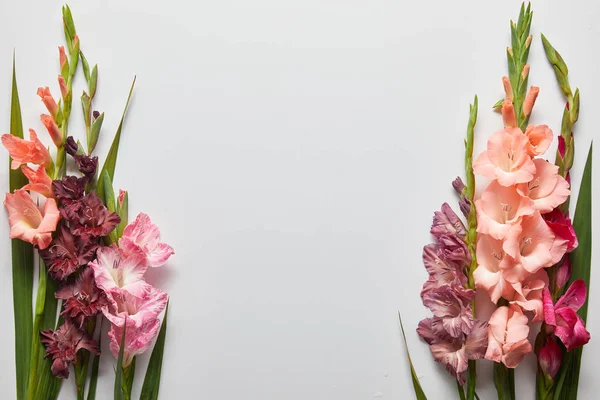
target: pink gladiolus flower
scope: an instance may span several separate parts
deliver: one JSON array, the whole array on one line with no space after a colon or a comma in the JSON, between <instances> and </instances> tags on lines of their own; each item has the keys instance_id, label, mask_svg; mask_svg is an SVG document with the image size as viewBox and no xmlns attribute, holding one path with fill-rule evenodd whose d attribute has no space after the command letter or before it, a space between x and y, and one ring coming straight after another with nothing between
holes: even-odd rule
<instances>
[{"instance_id":1,"label":"pink gladiolus flower","mask_svg":"<svg viewBox=\"0 0 600 400\"><path fill-rule=\"evenodd\" d=\"M8 211L9 216L10 234L10 238L17 238L35 245L40 249L46 248L52 239L52 234L56 229L60 216L55 200L51 198L47 199L45 204L43 214L39 209L30 196L24 189L15 190L14 194L7 193L4 204Z\"/></svg>"},{"instance_id":2,"label":"pink gladiolus flower","mask_svg":"<svg viewBox=\"0 0 600 400\"><path fill-rule=\"evenodd\" d=\"M506 275L511 278L513 282L520 278L519 274L514 270L517 268L515 260L511 256L506 255L502 247L502 241L497 240L488 235L479 235L477 243L476 252L478 265L473 274L476 287L484 289L489 292L492 302L497 303L500 297L507 298L511 298L514 292L514 288L508 280Z\"/></svg>"},{"instance_id":3,"label":"pink gladiolus flower","mask_svg":"<svg viewBox=\"0 0 600 400\"><path fill-rule=\"evenodd\" d=\"M41 165L47 168L52 165L52 159L47 149L39 140L34 130L30 128L30 141L22 139L10 134L6 134L2 135L2 142L9 152L12 159L11 166L12 169L18 169L23 164L31 163Z\"/></svg>"},{"instance_id":4,"label":"pink gladiolus flower","mask_svg":"<svg viewBox=\"0 0 600 400\"><path fill-rule=\"evenodd\" d=\"M109 293L116 289L120 289L138 297L143 297L145 293L149 290L149 285L144 281L143 277L147 269L143 258L139 255L135 253L125 255L119 248L114 245L100 248L97 252L97 259L88 264L93 269L96 282L99 288Z\"/></svg>"},{"instance_id":5,"label":"pink gladiolus flower","mask_svg":"<svg viewBox=\"0 0 600 400\"><path fill-rule=\"evenodd\" d=\"M469 333L473 326L472 312L471 303L475 295L474 291L448 285L443 285L434 290L424 291L421 293L423 304L430 309L434 316L442 319L442 324L445 330L453 337L458 337L464 333Z\"/></svg>"},{"instance_id":6,"label":"pink gladiolus flower","mask_svg":"<svg viewBox=\"0 0 600 400\"><path fill-rule=\"evenodd\" d=\"M81 272L73 282L62 287L55 294L55 298L63 300L64 310L60 315L65 319L69 318L76 323L79 328L82 328L86 320L94 316L100 312L101 308L107 305L106 294L98 289L94 280L93 272L91 268L87 268Z\"/></svg>"},{"instance_id":7,"label":"pink gladiolus flower","mask_svg":"<svg viewBox=\"0 0 600 400\"><path fill-rule=\"evenodd\" d=\"M97 343L84 332L75 326L68 318L56 331L48 330L40 332L42 342L46 348L46 353L45 358L52 357L53 361L51 369L54 376L64 379L67 379L69 375L69 363L76 363L76 359L77 352L81 349L86 349L95 354L100 353Z\"/></svg>"},{"instance_id":8,"label":"pink gladiolus flower","mask_svg":"<svg viewBox=\"0 0 600 400\"><path fill-rule=\"evenodd\" d=\"M545 345L539 349L538 360L541 370L552 378L554 378L558 372L561 366L563 357L562 352L560 348L556 342L552 337L548 337Z\"/></svg>"},{"instance_id":9,"label":"pink gladiolus flower","mask_svg":"<svg viewBox=\"0 0 600 400\"><path fill-rule=\"evenodd\" d=\"M167 244L159 242L160 234L159 228L152 223L148 215L140 213L134 222L125 227L123 234L119 241L119 245L125 253L139 253L145 258L147 266L154 267L159 267L163 265L174 252L173 248Z\"/></svg>"},{"instance_id":10,"label":"pink gladiolus flower","mask_svg":"<svg viewBox=\"0 0 600 400\"><path fill-rule=\"evenodd\" d=\"M488 332L488 347L484 358L497 362L502 362L507 368L516 368L526 354L532 352L532 347L527 338L529 333L528 319L518 307L512 308L503 306L496 309L490 318Z\"/></svg>"},{"instance_id":11,"label":"pink gladiolus flower","mask_svg":"<svg viewBox=\"0 0 600 400\"><path fill-rule=\"evenodd\" d=\"M570 194L569 185L564 178L558 174L558 166L542 159L535 159L536 172L532 181L518 185L517 190L522 196L528 197L532 200L534 208L542 213L548 213L560 205L567 199Z\"/></svg>"},{"instance_id":12,"label":"pink gladiolus flower","mask_svg":"<svg viewBox=\"0 0 600 400\"><path fill-rule=\"evenodd\" d=\"M538 211L532 215L523 217L521 224L515 225L511 228L503 245L504 251L516 260L524 269L533 274L542 268L548 267L559 261L566 249L565 241L555 240L555 236ZM555 256L562 252L559 258Z\"/></svg>"},{"instance_id":13,"label":"pink gladiolus flower","mask_svg":"<svg viewBox=\"0 0 600 400\"><path fill-rule=\"evenodd\" d=\"M160 320L156 319L151 319L146 321L139 327L127 324L124 346L123 357L123 368L130 365L134 357L148 350L152 342L159 332L160 324ZM118 358L123 332L123 328L113 324L108 334L110 338L110 349L115 358Z\"/></svg>"},{"instance_id":14,"label":"pink gladiolus flower","mask_svg":"<svg viewBox=\"0 0 600 400\"><path fill-rule=\"evenodd\" d=\"M552 230L556 237L567 241L567 252L570 252L578 247L578 240L570 219L562 213L559 209L556 209L551 212L543 215L548 225Z\"/></svg>"},{"instance_id":15,"label":"pink gladiolus flower","mask_svg":"<svg viewBox=\"0 0 600 400\"><path fill-rule=\"evenodd\" d=\"M40 118L42 122L46 128L54 143L58 147L62 146L63 140L63 136L56 123L53 118L49 115L45 114L41 114Z\"/></svg>"},{"instance_id":16,"label":"pink gladiolus flower","mask_svg":"<svg viewBox=\"0 0 600 400\"><path fill-rule=\"evenodd\" d=\"M116 289L106 293L110 305L102 309L104 316L114 324L121 327L127 319L128 328L131 324L136 327L141 327L145 322L155 319L165 308L167 303L168 297L167 293L151 286L147 284L147 290L141 297L137 297L124 290Z\"/></svg>"},{"instance_id":17,"label":"pink gladiolus flower","mask_svg":"<svg viewBox=\"0 0 600 400\"><path fill-rule=\"evenodd\" d=\"M503 186L510 186L515 184L528 182L532 179L535 172L535 166L527 151L528 138L517 127L496 132L489 138L486 151L482 152L473 165L474 172L490 179L497 179L498 183Z\"/></svg>"},{"instance_id":18,"label":"pink gladiolus flower","mask_svg":"<svg viewBox=\"0 0 600 400\"><path fill-rule=\"evenodd\" d=\"M531 200L520 195L514 187L504 187L494 181L483 192L480 199L475 201L478 221L477 232L490 235L496 239L501 240L505 238L512 227L520 222L522 216L534 214Z\"/></svg>"},{"instance_id":19,"label":"pink gladiolus flower","mask_svg":"<svg viewBox=\"0 0 600 400\"><path fill-rule=\"evenodd\" d=\"M22 165L21 169L23 173L29 180L29 184L23 186L21 190L28 190L36 192L48 198L53 198L54 196L52 185L52 180L47 174L45 168L41 166L34 170L26 165Z\"/></svg>"},{"instance_id":20,"label":"pink gladiolus flower","mask_svg":"<svg viewBox=\"0 0 600 400\"><path fill-rule=\"evenodd\" d=\"M515 304L527 311L532 311L534 315L533 322L539 322L544 320L542 293L544 288L548 287L548 276L545 270L541 269L535 274L529 276L523 281L512 285L515 289L514 297L510 303Z\"/></svg>"},{"instance_id":21,"label":"pink gladiolus flower","mask_svg":"<svg viewBox=\"0 0 600 400\"><path fill-rule=\"evenodd\" d=\"M590 334L585 327L584 321L576 312L585 303L586 297L586 287L583 280L579 279L572 283L563 296L554 305L552 301L552 296L547 288L543 290L544 313L544 319L549 330L553 332L563 343L568 351L586 344L590 339Z\"/></svg>"},{"instance_id":22,"label":"pink gladiolus flower","mask_svg":"<svg viewBox=\"0 0 600 400\"><path fill-rule=\"evenodd\" d=\"M527 148L528 154L532 157L538 156L546 152L552 142L553 137L553 133L551 129L546 125L540 125L536 126L530 125L526 128L525 134L528 140L527 144Z\"/></svg>"},{"instance_id":23,"label":"pink gladiolus flower","mask_svg":"<svg viewBox=\"0 0 600 400\"><path fill-rule=\"evenodd\" d=\"M56 118L58 110L58 106L56 102L52 96L48 87L40 87L37 91L38 97L39 95L48 111L53 118Z\"/></svg>"}]
</instances>

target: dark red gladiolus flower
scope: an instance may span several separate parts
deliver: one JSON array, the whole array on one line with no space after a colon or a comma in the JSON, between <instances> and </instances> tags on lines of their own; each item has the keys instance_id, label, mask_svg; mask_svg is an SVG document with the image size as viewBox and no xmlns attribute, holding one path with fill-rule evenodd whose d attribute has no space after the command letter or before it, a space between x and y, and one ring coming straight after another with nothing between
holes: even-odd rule
<instances>
[{"instance_id":1,"label":"dark red gladiolus flower","mask_svg":"<svg viewBox=\"0 0 600 400\"><path fill-rule=\"evenodd\" d=\"M65 323L56 330L46 330L40 332L42 342L46 349L46 353L45 358L52 357L53 361L51 368L53 375L59 378L66 379L69 377L69 363L76 363L76 355L79 350L84 349L96 354L100 353L97 343L82 330L77 327L70 321L66 319Z\"/></svg>"},{"instance_id":2,"label":"dark red gladiolus flower","mask_svg":"<svg viewBox=\"0 0 600 400\"><path fill-rule=\"evenodd\" d=\"M63 300L64 310L61 314L65 319L71 319L81 329L87 319L94 316L100 312L101 307L108 305L105 293L99 289L96 285L92 268L86 268L70 283L64 286L55 293L55 297Z\"/></svg>"},{"instance_id":3,"label":"dark red gladiolus flower","mask_svg":"<svg viewBox=\"0 0 600 400\"><path fill-rule=\"evenodd\" d=\"M60 208L61 215L69 222L70 229L73 234L78 235L85 239L101 237L109 234L120 222L120 217L115 213L109 211L104 205L99 197L93 193L89 193L79 200Z\"/></svg>"},{"instance_id":4,"label":"dark red gladiolus flower","mask_svg":"<svg viewBox=\"0 0 600 400\"><path fill-rule=\"evenodd\" d=\"M85 178L78 178L74 176L68 176L61 180L57 180L53 181L52 186L57 199L60 201L63 206L71 203L82 198L85 194L85 188L86 182Z\"/></svg>"},{"instance_id":5,"label":"dark red gladiolus flower","mask_svg":"<svg viewBox=\"0 0 600 400\"><path fill-rule=\"evenodd\" d=\"M75 272L81 265L85 265L92 260L95 256L96 251L99 246L95 240L91 241L73 235L69 229L64 225L60 225L57 236L53 240L47 248L39 252L45 263L51 276L55 279L62 280Z\"/></svg>"}]
</instances>

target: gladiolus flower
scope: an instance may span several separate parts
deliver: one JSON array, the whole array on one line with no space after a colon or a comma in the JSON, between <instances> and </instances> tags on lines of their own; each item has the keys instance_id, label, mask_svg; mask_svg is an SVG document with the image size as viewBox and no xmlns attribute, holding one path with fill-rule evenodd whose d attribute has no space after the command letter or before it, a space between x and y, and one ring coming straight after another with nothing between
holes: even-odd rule
<instances>
[{"instance_id":1,"label":"gladiolus flower","mask_svg":"<svg viewBox=\"0 0 600 400\"><path fill-rule=\"evenodd\" d=\"M107 305L106 297L104 292L98 289L94 280L93 269L87 268L81 272L73 282L64 286L55 293L55 298L63 300L64 310L60 315L65 319L69 318L75 322L79 328L82 328L85 321L89 318L94 316L100 312L101 308Z\"/></svg>"},{"instance_id":2,"label":"gladiolus flower","mask_svg":"<svg viewBox=\"0 0 600 400\"><path fill-rule=\"evenodd\" d=\"M104 205L99 197L95 193L90 193L80 199L69 204L61 208L61 213L66 220L69 221L71 230L75 235L79 235L86 238L94 238L108 235L120 222L120 217L115 213L109 211Z\"/></svg>"},{"instance_id":3,"label":"gladiolus flower","mask_svg":"<svg viewBox=\"0 0 600 400\"><path fill-rule=\"evenodd\" d=\"M26 165L22 165L21 169L23 173L29 180L29 184L24 185L21 190L28 190L36 192L48 198L53 198L54 196L52 185L52 180L47 174L45 169L41 166L34 170Z\"/></svg>"},{"instance_id":4,"label":"gladiolus flower","mask_svg":"<svg viewBox=\"0 0 600 400\"><path fill-rule=\"evenodd\" d=\"M39 140L34 130L29 129L30 139L29 141L22 139L10 134L6 134L2 135L2 142L9 152L12 159L11 166L12 169L18 169L23 164L31 163L44 166L46 169L52 165L52 159L47 149Z\"/></svg>"},{"instance_id":5,"label":"gladiolus flower","mask_svg":"<svg viewBox=\"0 0 600 400\"><path fill-rule=\"evenodd\" d=\"M507 368L516 368L526 354L532 352L532 347L527 338L529 333L528 318L523 314L519 308L511 308L503 306L496 309L490 318L489 322L488 335L489 341L485 358L497 362L502 362Z\"/></svg>"},{"instance_id":6,"label":"gladiolus flower","mask_svg":"<svg viewBox=\"0 0 600 400\"><path fill-rule=\"evenodd\" d=\"M57 235L46 249L40 251L40 255L43 259L51 276L57 280L63 280L78 270L80 266L85 265L93 259L99 245L94 241L86 240L78 236L74 236L66 226L61 225Z\"/></svg>"},{"instance_id":7,"label":"gladiolus flower","mask_svg":"<svg viewBox=\"0 0 600 400\"><path fill-rule=\"evenodd\" d=\"M538 212L530 216L523 217L521 224L516 225L511 228L503 245L505 252L511 256L526 270L532 274L536 273L539 269L548 267L558 262L566 250L566 242L560 239L556 240L555 236L544 220Z\"/></svg>"},{"instance_id":8,"label":"gladiolus flower","mask_svg":"<svg viewBox=\"0 0 600 400\"><path fill-rule=\"evenodd\" d=\"M154 339L158 334L160 326L160 319L152 319L143 323L139 328L132 325L127 324L123 354L123 368L129 366L135 356L143 353L149 349ZM110 349L115 358L118 358L121 343L123 335L123 328L113 324L108 334L110 338Z\"/></svg>"},{"instance_id":9,"label":"gladiolus flower","mask_svg":"<svg viewBox=\"0 0 600 400\"><path fill-rule=\"evenodd\" d=\"M58 106L56 102L52 96L48 87L40 87L37 91L38 96L39 96L46 107L48 111L53 118L56 118L58 110Z\"/></svg>"},{"instance_id":10,"label":"gladiolus flower","mask_svg":"<svg viewBox=\"0 0 600 400\"><path fill-rule=\"evenodd\" d=\"M93 269L96 282L101 289L108 293L118 289L126 291L137 297L142 297L149 289L149 285L144 281L143 277L147 269L143 259L139 254L135 253L126 255L118 248L114 244L113 246L100 248L97 252L97 259L88 264Z\"/></svg>"},{"instance_id":11,"label":"gladiolus flower","mask_svg":"<svg viewBox=\"0 0 600 400\"><path fill-rule=\"evenodd\" d=\"M496 132L489 138L486 151L482 152L473 165L474 172L484 176L489 179L497 179L498 183L503 186L510 186L515 184L528 182L532 179L535 172L535 166L527 151L528 138L517 127Z\"/></svg>"},{"instance_id":12,"label":"gladiolus flower","mask_svg":"<svg viewBox=\"0 0 600 400\"><path fill-rule=\"evenodd\" d=\"M510 229L521 220L523 216L530 215L534 213L531 200L520 195L514 187L504 187L494 181L483 192L480 199L475 201L478 221L477 232L490 235L496 239L500 240L505 239Z\"/></svg>"},{"instance_id":13,"label":"gladiolus flower","mask_svg":"<svg viewBox=\"0 0 600 400\"><path fill-rule=\"evenodd\" d=\"M57 198L61 203L63 207L68 205L82 198L85 194L85 187L87 180L84 178L78 178L74 176L67 176L61 180L56 180L52 182L52 186Z\"/></svg>"},{"instance_id":14,"label":"gladiolus flower","mask_svg":"<svg viewBox=\"0 0 600 400\"><path fill-rule=\"evenodd\" d=\"M107 293L107 297L109 302L109 306L103 308L103 313L105 317L115 325L122 327L126 320L128 329L132 325L137 328L141 327L147 322L156 319L161 312L165 309L168 298L167 293L163 291L148 285L148 290L144 293L142 297L136 297L127 291L118 289L113 290Z\"/></svg>"},{"instance_id":15,"label":"gladiolus flower","mask_svg":"<svg viewBox=\"0 0 600 400\"><path fill-rule=\"evenodd\" d=\"M570 219L570 218L563 214L559 209L556 209L551 212L543 215L546 222L557 238L560 238L567 241L567 252L570 252L578 247L578 240Z\"/></svg>"},{"instance_id":16,"label":"gladiolus flower","mask_svg":"<svg viewBox=\"0 0 600 400\"><path fill-rule=\"evenodd\" d=\"M512 285L515 289L514 297L510 303L515 304L527 311L532 311L534 315L533 322L539 322L544 320L542 294L544 288L548 287L548 276L545 270L541 269L535 274L529 276L523 281Z\"/></svg>"},{"instance_id":17,"label":"gladiolus flower","mask_svg":"<svg viewBox=\"0 0 600 400\"><path fill-rule=\"evenodd\" d=\"M528 140L527 147L528 154L532 157L538 156L546 152L552 142L553 137L553 133L551 129L546 125L529 125L524 133Z\"/></svg>"},{"instance_id":18,"label":"gladiolus flower","mask_svg":"<svg viewBox=\"0 0 600 400\"><path fill-rule=\"evenodd\" d=\"M160 232L158 227L152 223L148 215L140 213L134 221L125 227L123 234L119 241L119 245L125 253L132 253L136 252L142 254L145 258L147 267L159 267L165 264L168 259L174 252L172 247L164 243L159 242L160 236Z\"/></svg>"},{"instance_id":19,"label":"gladiolus flower","mask_svg":"<svg viewBox=\"0 0 600 400\"><path fill-rule=\"evenodd\" d=\"M454 287L447 285L442 285L435 290L425 291L421 294L424 305L431 310L434 316L442 319L442 324L445 330L453 337L458 337L464 333L469 333L473 326L472 312L471 303L475 295L474 291L462 288Z\"/></svg>"},{"instance_id":20,"label":"gladiolus flower","mask_svg":"<svg viewBox=\"0 0 600 400\"><path fill-rule=\"evenodd\" d=\"M511 298L514 292L513 287L505 275L512 277L516 277L511 281L519 280L518 272L512 271L517 268L515 260L511 256L506 255L502 247L502 241L497 240L488 235L479 235L477 243L476 252L478 265L473 274L476 286L489 292L492 302L497 303L500 297L507 298Z\"/></svg>"},{"instance_id":21,"label":"gladiolus flower","mask_svg":"<svg viewBox=\"0 0 600 400\"><path fill-rule=\"evenodd\" d=\"M85 349L95 354L101 353L97 343L82 330L78 329L71 321L65 320L64 324L56 330L47 330L40 332L42 342L46 348L46 353L45 358L52 357L53 361L51 368L53 375L59 378L66 379L69 377L69 363L76 363L76 357L78 350Z\"/></svg>"},{"instance_id":22,"label":"gladiolus flower","mask_svg":"<svg viewBox=\"0 0 600 400\"><path fill-rule=\"evenodd\" d=\"M561 366L563 357L562 352L560 348L556 342L552 337L548 337L545 345L539 349L538 360L541 370L552 378L554 378L558 372Z\"/></svg>"},{"instance_id":23,"label":"gladiolus flower","mask_svg":"<svg viewBox=\"0 0 600 400\"><path fill-rule=\"evenodd\" d=\"M459 217L458 217L447 203L443 203L441 207L441 211L437 211L434 213L433 224L430 231L432 235L439 239L442 235L457 234L463 237L466 235L466 229Z\"/></svg>"},{"instance_id":24,"label":"gladiolus flower","mask_svg":"<svg viewBox=\"0 0 600 400\"><path fill-rule=\"evenodd\" d=\"M557 166L543 159L535 159L536 172L533 177L532 181L517 185L517 191L523 196L528 197L532 200L534 208L542 213L546 213L550 212L560 205L567 199L570 194L569 185L563 177L559 175Z\"/></svg>"},{"instance_id":25,"label":"gladiolus flower","mask_svg":"<svg viewBox=\"0 0 600 400\"><path fill-rule=\"evenodd\" d=\"M41 114L40 118L42 122L48 131L49 134L55 145L58 147L62 146L63 140L63 136L56 123L53 118L49 115L45 114Z\"/></svg>"},{"instance_id":26,"label":"gladiolus flower","mask_svg":"<svg viewBox=\"0 0 600 400\"><path fill-rule=\"evenodd\" d=\"M15 190L14 194L7 193L4 204L8 211L9 216L10 234L10 238L17 238L27 242L31 243L41 249L46 248L52 239L52 234L56 229L60 216L55 200L51 198L47 199L42 213L29 195L24 189Z\"/></svg>"},{"instance_id":27,"label":"gladiolus flower","mask_svg":"<svg viewBox=\"0 0 600 400\"><path fill-rule=\"evenodd\" d=\"M464 286L467 281L467 277L462 270L463 266L452 261L439 256L439 246L436 244L428 244L423 249L423 261L426 269L437 285L448 284L455 282L460 286Z\"/></svg>"},{"instance_id":28,"label":"gladiolus flower","mask_svg":"<svg viewBox=\"0 0 600 400\"><path fill-rule=\"evenodd\" d=\"M563 296L558 300L556 304L553 304L551 294L547 288L543 290L544 313L544 318L549 331L554 331L554 333L564 344L568 351L586 344L590 339L590 334L585 327L584 321L576 312L585 303L586 297L586 288L584 280L578 279L572 283Z\"/></svg>"}]
</instances>

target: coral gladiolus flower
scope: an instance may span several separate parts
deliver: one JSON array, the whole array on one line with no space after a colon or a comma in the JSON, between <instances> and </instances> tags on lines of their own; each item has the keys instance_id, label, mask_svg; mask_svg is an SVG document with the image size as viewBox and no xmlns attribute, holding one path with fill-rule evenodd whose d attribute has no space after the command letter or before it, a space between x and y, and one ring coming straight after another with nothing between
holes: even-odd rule
<instances>
[{"instance_id":1,"label":"coral gladiolus flower","mask_svg":"<svg viewBox=\"0 0 600 400\"><path fill-rule=\"evenodd\" d=\"M128 329L131 324L137 328L141 327L147 322L156 319L161 312L165 309L167 303L168 297L167 293L163 291L148 285L148 289L141 298L135 296L124 290L116 289L106 294L109 302L109 306L103 308L103 313L107 319L117 326L122 327L127 320Z\"/></svg>"},{"instance_id":2,"label":"coral gladiolus flower","mask_svg":"<svg viewBox=\"0 0 600 400\"><path fill-rule=\"evenodd\" d=\"M578 279L572 283L563 296L558 300L556 304L553 304L551 295L548 289L544 289L543 294L544 319L547 325L563 343L569 351L586 344L590 339L590 334L585 327L584 321L576 312L585 303L586 297L586 288L584 280Z\"/></svg>"},{"instance_id":3,"label":"coral gladiolus flower","mask_svg":"<svg viewBox=\"0 0 600 400\"><path fill-rule=\"evenodd\" d=\"M544 320L542 295L543 289L547 287L549 280L546 271L542 269L535 274L528 277L522 282L519 282L513 285L515 292L513 299L510 303L515 304L527 311L532 311L534 314L533 322L539 322Z\"/></svg>"},{"instance_id":4,"label":"coral gladiolus flower","mask_svg":"<svg viewBox=\"0 0 600 400\"><path fill-rule=\"evenodd\" d=\"M152 319L145 322L139 327L127 324L123 354L123 368L129 366L135 356L143 353L148 350L159 331L160 323L160 319ZM118 358L123 332L123 328L113 324L108 334L110 338L110 349L115 358Z\"/></svg>"},{"instance_id":5,"label":"coral gladiolus flower","mask_svg":"<svg viewBox=\"0 0 600 400\"><path fill-rule=\"evenodd\" d=\"M504 251L516 260L524 269L533 274L542 268L548 267L554 264L552 250L555 243L555 236L538 211L532 215L523 217L521 224L515 225L511 228L503 245ZM566 251L566 243L564 248Z\"/></svg>"},{"instance_id":6,"label":"coral gladiolus flower","mask_svg":"<svg viewBox=\"0 0 600 400\"><path fill-rule=\"evenodd\" d=\"M517 191L523 196L529 197L532 200L534 208L542 213L548 213L560 205L567 199L570 194L569 185L565 179L558 173L559 167L543 159L535 159L536 172L533 177L532 181L517 185Z\"/></svg>"},{"instance_id":7,"label":"coral gladiolus flower","mask_svg":"<svg viewBox=\"0 0 600 400\"><path fill-rule=\"evenodd\" d=\"M29 129L30 139L29 141L22 139L10 134L6 134L2 135L2 142L9 152L12 159L11 166L12 169L18 169L23 164L31 163L41 165L48 169L52 164L52 159L47 149L39 140L36 133L33 129Z\"/></svg>"},{"instance_id":8,"label":"coral gladiolus flower","mask_svg":"<svg viewBox=\"0 0 600 400\"><path fill-rule=\"evenodd\" d=\"M485 358L497 362L502 362L507 368L516 368L522 360L524 356L532 351L532 347L527 338L529 333L528 319L518 307L512 308L503 306L496 309L490 318L489 322L488 335L489 342Z\"/></svg>"},{"instance_id":9,"label":"coral gladiolus flower","mask_svg":"<svg viewBox=\"0 0 600 400\"><path fill-rule=\"evenodd\" d=\"M48 198L53 198L54 196L52 185L52 180L47 174L45 168L41 167L41 166L34 170L26 165L22 165L21 169L23 173L29 180L29 184L22 187L22 190L28 190L36 192Z\"/></svg>"},{"instance_id":10,"label":"coral gladiolus flower","mask_svg":"<svg viewBox=\"0 0 600 400\"><path fill-rule=\"evenodd\" d=\"M527 149L528 154L532 157L538 156L546 152L552 142L553 137L553 133L551 129L546 125L540 125L536 126L530 125L526 128L525 134L528 138Z\"/></svg>"},{"instance_id":11,"label":"coral gladiolus flower","mask_svg":"<svg viewBox=\"0 0 600 400\"><path fill-rule=\"evenodd\" d=\"M135 296L141 297L148 291L149 285L144 281L143 277L147 269L143 259L140 255L136 254L125 255L121 250L114 245L100 248L97 252L97 259L88 264L93 269L96 282L101 289L108 293L117 289L121 289L130 293Z\"/></svg>"},{"instance_id":12,"label":"coral gladiolus flower","mask_svg":"<svg viewBox=\"0 0 600 400\"><path fill-rule=\"evenodd\" d=\"M488 235L479 235L476 250L478 266L475 270L473 274L476 286L489 292L492 302L497 303L500 297L507 298L511 298L514 292L514 288L508 280L506 274L510 277L514 276L518 279L518 273L512 270L517 268L515 260L511 256L506 255L502 247L502 241L497 240Z\"/></svg>"},{"instance_id":13,"label":"coral gladiolus flower","mask_svg":"<svg viewBox=\"0 0 600 400\"><path fill-rule=\"evenodd\" d=\"M46 107L48 111L55 119L58 111L58 106L56 102L52 96L48 87L40 87L37 91L38 96L39 96Z\"/></svg>"},{"instance_id":14,"label":"coral gladiolus flower","mask_svg":"<svg viewBox=\"0 0 600 400\"><path fill-rule=\"evenodd\" d=\"M505 187L494 181L483 192L480 199L475 201L478 221L477 232L490 235L496 239L501 240L505 238L512 226L518 223L523 216L530 215L534 213L531 200L520 195L514 187Z\"/></svg>"},{"instance_id":15,"label":"coral gladiolus flower","mask_svg":"<svg viewBox=\"0 0 600 400\"><path fill-rule=\"evenodd\" d=\"M532 179L535 172L535 166L527 151L528 138L517 127L496 132L489 138L486 151L482 152L473 165L474 172L490 179L497 179L499 184L503 186L510 186L515 184L528 182Z\"/></svg>"},{"instance_id":16,"label":"coral gladiolus flower","mask_svg":"<svg viewBox=\"0 0 600 400\"><path fill-rule=\"evenodd\" d=\"M45 358L52 357L53 361L51 368L53 375L66 380L69 376L69 363L76 363L76 357L78 350L85 349L95 354L99 354L100 352L98 345L89 335L75 326L71 321L67 319L62 326L55 330L48 330L40 332L42 342L46 348L46 353Z\"/></svg>"},{"instance_id":17,"label":"coral gladiolus flower","mask_svg":"<svg viewBox=\"0 0 600 400\"><path fill-rule=\"evenodd\" d=\"M39 209L30 196L25 190L21 189L14 192L14 194L7 193L4 204L8 211L9 216L10 234L10 238L17 238L35 245L40 249L46 248L52 240L52 234L56 229L60 216L55 200L51 198L47 199L45 204L43 214Z\"/></svg>"},{"instance_id":18,"label":"coral gladiolus flower","mask_svg":"<svg viewBox=\"0 0 600 400\"><path fill-rule=\"evenodd\" d=\"M124 230L123 235L119 241L119 245L125 253L131 253L136 252L142 254L145 258L147 266L154 267L159 267L163 265L174 252L172 247L164 243L159 242L160 236L160 232L158 227L152 223L148 215L140 213L134 222L126 226Z\"/></svg>"}]
</instances>

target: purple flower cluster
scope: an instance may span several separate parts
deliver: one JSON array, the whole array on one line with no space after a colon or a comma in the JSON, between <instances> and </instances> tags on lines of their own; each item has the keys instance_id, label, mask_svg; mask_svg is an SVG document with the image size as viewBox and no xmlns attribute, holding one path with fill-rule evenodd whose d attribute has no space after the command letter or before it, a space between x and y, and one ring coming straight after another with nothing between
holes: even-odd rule
<instances>
[{"instance_id":1,"label":"purple flower cluster","mask_svg":"<svg viewBox=\"0 0 600 400\"><path fill-rule=\"evenodd\" d=\"M105 293L97 287L92 269L86 265L95 258L97 250L104 245L102 238L110 233L120 222L120 217L106 208L100 198L94 193L86 193L86 188L95 176L97 167L97 157L91 157L78 153L78 147L73 138L69 136L65 145L66 152L73 157L82 176L67 176L63 179L53 181L52 186L59 204L59 210L61 217L56 235L46 249L40 250L40 254L44 261L49 273L53 278L62 282L62 287L55 293L56 297L63 300L63 310L61 314L66 322L56 330L41 331L42 341L46 347L46 357L53 358L52 371L56 377L67 378L69 374L69 362L76 362L76 354L79 349L84 348L94 352L98 351L97 345L86 331L84 325L98 314L108 303Z\"/></svg>"},{"instance_id":2,"label":"purple flower cluster","mask_svg":"<svg viewBox=\"0 0 600 400\"><path fill-rule=\"evenodd\" d=\"M435 212L430 233L435 237L435 243L426 245L423 250L423 261L429 276L423 287L421 294L423 304L431 310L433 317L422 320L417 329L418 334L428 343L435 360L445 365L447 369L461 384L465 383L465 372L468 366L468 361L482 358L486 351L488 339L488 323L473 319L472 303L476 292L465 288L467 281L465 269L471 262L470 252L465 242L466 232L465 226L448 204L444 203L439 211Z\"/></svg>"}]
</instances>

